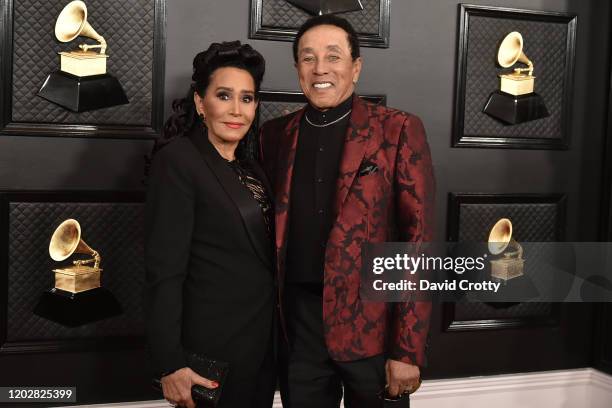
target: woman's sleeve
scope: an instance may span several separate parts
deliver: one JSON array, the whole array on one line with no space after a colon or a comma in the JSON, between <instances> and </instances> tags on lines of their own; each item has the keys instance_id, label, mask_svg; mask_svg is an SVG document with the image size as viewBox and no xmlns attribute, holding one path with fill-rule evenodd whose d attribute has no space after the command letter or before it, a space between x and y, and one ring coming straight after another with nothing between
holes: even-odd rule
<instances>
[{"instance_id":1,"label":"woman's sleeve","mask_svg":"<svg viewBox=\"0 0 612 408\"><path fill-rule=\"evenodd\" d=\"M169 372L186 366L181 340L182 298L182 288L187 272L194 218L194 192L193 179L189 174L188 169L177 154L173 156L167 153L177 153L165 151L167 147L156 155L151 168L145 213L145 255L146 289L145 297L146 305L146 334L154 370L158 373Z\"/></svg>"}]
</instances>

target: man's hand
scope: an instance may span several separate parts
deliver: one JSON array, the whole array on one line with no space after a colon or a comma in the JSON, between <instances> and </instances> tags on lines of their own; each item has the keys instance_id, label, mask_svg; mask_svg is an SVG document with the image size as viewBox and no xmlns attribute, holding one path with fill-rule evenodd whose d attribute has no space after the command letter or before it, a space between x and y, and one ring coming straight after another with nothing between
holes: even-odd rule
<instances>
[{"instance_id":1,"label":"man's hand","mask_svg":"<svg viewBox=\"0 0 612 408\"><path fill-rule=\"evenodd\" d=\"M406 392L412 392L416 390L420 384L420 371L418 366L409 364L394 360L388 359L385 366L386 375L386 379L388 386L388 392L391 397L395 397Z\"/></svg>"},{"instance_id":2,"label":"man's hand","mask_svg":"<svg viewBox=\"0 0 612 408\"><path fill-rule=\"evenodd\" d=\"M191 395L191 389L193 385L201 385L207 388L212 389L217 388L220 384L200 376L188 367L185 367L161 378L162 388L165 399L171 404L176 406L180 406L188 408L195 408L195 404Z\"/></svg>"}]
</instances>

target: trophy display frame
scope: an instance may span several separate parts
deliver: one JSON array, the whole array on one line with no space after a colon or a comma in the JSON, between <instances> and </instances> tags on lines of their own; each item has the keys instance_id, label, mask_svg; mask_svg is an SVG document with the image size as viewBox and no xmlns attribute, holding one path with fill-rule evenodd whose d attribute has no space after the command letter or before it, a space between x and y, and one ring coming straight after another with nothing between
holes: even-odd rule
<instances>
[{"instance_id":1,"label":"trophy display frame","mask_svg":"<svg viewBox=\"0 0 612 408\"><path fill-rule=\"evenodd\" d=\"M259 103L254 122L254 127L259 128L264 123L269 120L297 110L301 108L307 104L307 100L303 93L299 91L273 90L261 90L259 96ZM254 135L254 137L247 137L243 140L244 146L249 155L254 158L258 157L259 147L258 135ZM358 95L371 103L386 106L386 95L379 94Z\"/></svg>"},{"instance_id":2,"label":"trophy display frame","mask_svg":"<svg viewBox=\"0 0 612 408\"><path fill-rule=\"evenodd\" d=\"M452 147L463 147L560 150L567 150L570 145L570 134L572 123L576 34L577 18L576 14L473 5L459 4L459 30L457 42L457 56ZM535 95L541 96L549 112L548 116L512 125L508 125L484 112L492 96L499 96L500 74L508 74L512 69L500 67L496 60L499 47L505 36L514 31L520 32L525 40L525 53L536 67ZM520 68L525 65L518 63L514 68ZM528 95L520 95L518 100Z\"/></svg>"},{"instance_id":3,"label":"trophy display frame","mask_svg":"<svg viewBox=\"0 0 612 408\"><path fill-rule=\"evenodd\" d=\"M482 237L482 242L486 242L491 228L501 217L511 218L519 241L525 242L564 241L566 233L566 215L567 197L564 193L548 194L494 194L472 193L449 193L448 200L447 231L447 242L475 241L477 237ZM558 303L532 302L505 304L475 303L444 303L443 308L443 328L444 332L506 329L525 327L557 326L560 321L560 308ZM538 227L529 227L537 223Z\"/></svg>"},{"instance_id":4,"label":"trophy display frame","mask_svg":"<svg viewBox=\"0 0 612 408\"><path fill-rule=\"evenodd\" d=\"M0 278L0 355L9 354L99 350L126 350L142 348L144 343L144 325L142 307L142 289L144 273L143 257L144 253L144 207L145 193L138 191L12 191L0 191L0 256L0 263L5 271ZM49 257L49 243L53 232L61 221L71 216L77 218L86 231L88 240L103 256L102 287L113 293L123 310L121 314L108 316L102 320L90 321L83 325L73 326L54 321L36 314L35 309L40 306L41 295L53 287L55 279L52 269L63 266Z\"/></svg>"},{"instance_id":5,"label":"trophy display frame","mask_svg":"<svg viewBox=\"0 0 612 408\"><path fill-rule=\"evenodd\" d=\"M58 52L71 50L79 43L93 44L93 40L81 36L70 43L61 43L54 36L54 26L60 11L70 1L41 3L33 0L5 0L0 3L0 26L2 30L0 37L0 135L71 137L87 137L117 139L152 139L158 136L163 124L164 99L166 0L147 0L146 7L118 1L85 0L89 10L87 19L108 41L108 72L118 78L126 93L129 104L76 113L59 106L36 95L49 73L59 68L60 60ZM26 26L26 22L36 21L34 28ZM128 18L139 13L143 18Z\"/></svg>"},{"instance_id":6,"label":"trophy display frame","mask_svg":"<svg viewBox=\"0 0 612 408\"><path fill-rule=\"evenodd\" d=\"M293 41L301 24L312 15L285 0L250 0L249 39L281 41ZM348 19L357 31L361 47L389 48L390 28L390 14L391 0L361 0L364 10L347 13L339 13L338 15ZM378 12L374 12L376 6L378 6ZM356 13L365 13L360 16Z\"/></svg>"},{"instance_id":7,"label":"trophy display frame","mask_svg":"<svg viewBox=\"0 0 612 408\"><path fill-rule=\"evenodd\" d=\"M285 110L292 112L301 108L307 104L307 99L301 91L267 90L261 90L259 104L254 124L257 128L267 121L282 115L276 115L275 112L282 112ZM358 96L369 102L386 106L386 95L380 94L365 94Z\"/></svg>"}]
</instances>

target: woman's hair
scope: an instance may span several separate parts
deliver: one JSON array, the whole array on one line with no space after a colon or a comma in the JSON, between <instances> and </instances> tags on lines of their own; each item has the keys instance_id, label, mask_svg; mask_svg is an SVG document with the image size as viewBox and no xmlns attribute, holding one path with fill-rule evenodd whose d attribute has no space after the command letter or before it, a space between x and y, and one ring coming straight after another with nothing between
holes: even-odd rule
<instances>
[{"instance_id":1,"label":"woman's hair","mask_svg":"<svg viewBox=\"0 0 612 408\"><path fill-rule=\"evenodd\" d=\"M193 69L192 82L186 96L173 101L172 106L173 112L164 125L162 134L155 142L152 154L154 154L161 148L175 138L185 135L201 120L198 115L194 101L194 92L197 92L200 97L204 97L212 75L217 69L225 67L232 67L245 70L252 76L255 86L255 96L257 100L265 69L265 61L261 54L247 44L241 44L239 40L234 42L212 43L208 49L197 54L193 61Z\"/></svg>"}]
</instances>

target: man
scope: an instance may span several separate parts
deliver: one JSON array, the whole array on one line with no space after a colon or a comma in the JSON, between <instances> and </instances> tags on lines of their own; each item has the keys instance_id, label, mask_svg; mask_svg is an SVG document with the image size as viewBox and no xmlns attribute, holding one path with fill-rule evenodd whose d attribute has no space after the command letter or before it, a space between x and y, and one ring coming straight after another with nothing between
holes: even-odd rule
<instances>
[{"instance_id":1,"label":"man","mask_svg":"<svg viewBox=\"0 0 612 408\"><path fill-rule=\"evenodd\" d=\"M276 247L282 322L289 345L281 358L281 393L285 407L338 407L344 388L345 406L349 408L383 407L377 394L387 385L391 397L414 391L419 385L431 305L424 302L389 303L362 302L359 295L361 256L361 246L367 242L406 241L426 241L430 239L434 186L430 154L421 120L414 115L367 103L353 94L362 66L357 35L347 20L333 15L323 15L308 20L299 31L293 45L295 63L301 87L308 101L306 107L290 115L270 121L263 126L260 136L262 162L275 191L276 211Z\"/></svg>"}]
</instances>

